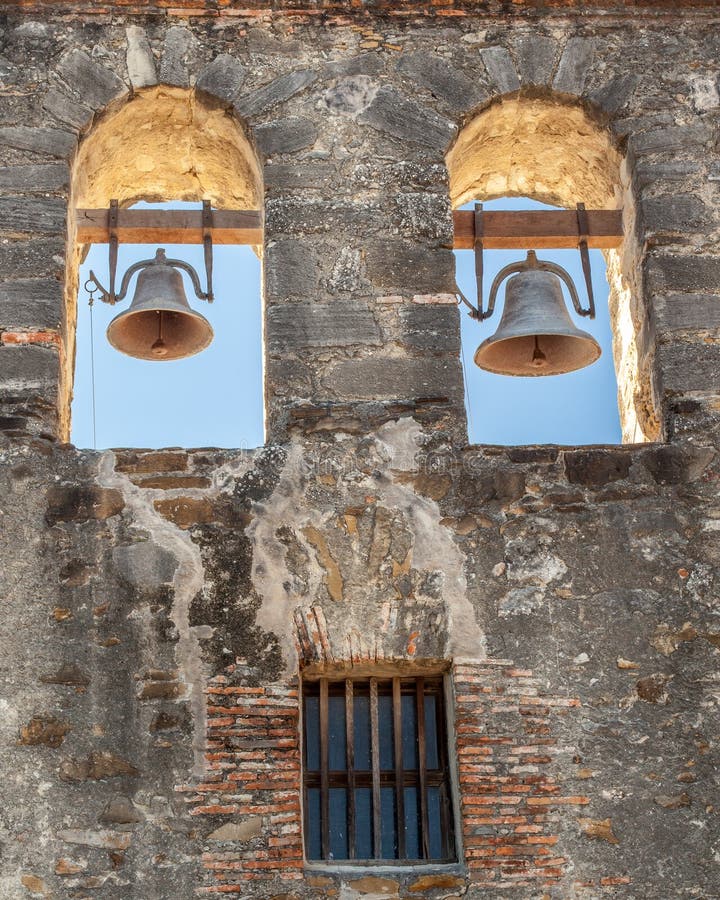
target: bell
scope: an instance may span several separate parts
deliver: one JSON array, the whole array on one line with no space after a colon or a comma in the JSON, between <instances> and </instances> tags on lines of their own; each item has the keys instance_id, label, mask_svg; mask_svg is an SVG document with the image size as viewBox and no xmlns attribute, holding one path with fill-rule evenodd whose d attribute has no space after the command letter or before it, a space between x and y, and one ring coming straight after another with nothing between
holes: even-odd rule
<instances>
[{"instance_id":1,"label":"bell","mask_svg":"<svg viewBox=\"0 0 720 900\"><path fill-rule=\"evenodd\" d=\"M144 267L138 276L135 294L129 309L115 317L108 326L107 337L111 345L122 353L140 359L159 361L169 361L193 356L206 348L213 340L213 330L209 322L199 313L191 309L184 290L182 274L165 259L164 251L158 250L155 258Z\"/></svg>"},{"instance_id":2,"label":"bell","mask_svg":"<svg viewBox=\"0 0 720 900\"><path fill-rule=\"evenodd\" d=\"M546 376L568 373L590 365L601 356L601 348L591 334L576 327L570 317L563 297L560 279L553 273L536 267L534 256L528 255L528 263L512 266L514 271L521 270L509 280L506 286L504 310L497 331L480 345L475 354L474 361L480 368L497 374L517 376Z\"/></svg>"}]
</instances>

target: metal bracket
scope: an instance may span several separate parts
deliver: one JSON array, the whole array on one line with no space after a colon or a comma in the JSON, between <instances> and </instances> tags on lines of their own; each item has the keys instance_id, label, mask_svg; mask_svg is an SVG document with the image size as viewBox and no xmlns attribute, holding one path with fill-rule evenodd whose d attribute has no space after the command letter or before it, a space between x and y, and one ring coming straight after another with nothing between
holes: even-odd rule
<instances>
[{"instance_id":1,"label":"metal bracket","mask_svg":"<svg viewBox=\"0 0 720 900\"><path fill-rule=\"evenodd\" d=\"M207 291L206 298L209 303L212 303L214 299L212 279L213 269L213 259L212 230L213 221L211 204L210 200L203 200L202 218L203 232L204 255L207 283Z\"/></svg>"},{"instance_id":2,"label":"metal bracket","mask_svg":"<svg viewBox=\"0 0 720 900\"><path fill-rule=\"evenodd\" d=\"M576 309L579 315L593 319L595 318L595 306L592 283L592 277L587 238L589 231L588 219L586 209L584 203L577 203L578 236L579 240L578 245L580 252L582 266L588 295L588 310L576 307Z\"/></svg>"},{"instance_id":3,"label":"metal bracket","mask_svg":"<svg viewBox=\"0 0 720 900\"><path fill-rule=\"evenodd\" d=\"M128 268L123 277L120 288L120 292L116 293L115 286L117 269L119 240L117 234L119 205L117 200L111 200L108 211L109 253L109 289L104 288L92 269L84 286L91 296L90 303L94 302L93 292L97 289L100 293L99 299L104 302L113 305L125 299L132 275L162 258L167 264L186 271L190 277L197 298L211 303L214 299L212 279L213 265L213 255L212 232L213 222L211 204L209 200L203 200L202 218L204 254L207 282L207 292L203 292L199 278L194 268L184 261L172 259L165 260L165 249L158 249L155 259L136 262Z\"/></svg>"},{"instance_id":4,"label":"metal bracket","mask_svg":"<svg viewBox=\"0 0 720 900\"><path fill-rule=\"evenodd\" d=\"M456 285L457 293L461 300L470 309L469 316L478 321L483 321L491 314L491 310L487 312L483 312L483 254L484 250L483 243L484 232L483 221L483 203L476 202L474 208L474 244L473 244L477 293L477 304L473 305Z\"/></svg>"}]
</instances>

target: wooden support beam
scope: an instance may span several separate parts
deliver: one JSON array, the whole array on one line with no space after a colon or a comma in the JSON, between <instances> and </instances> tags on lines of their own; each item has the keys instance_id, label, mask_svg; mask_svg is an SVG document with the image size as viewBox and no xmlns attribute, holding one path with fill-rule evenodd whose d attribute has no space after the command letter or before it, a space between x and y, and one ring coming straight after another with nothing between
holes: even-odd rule
<instances>
[{"instance_id":1,"label":"wooden support beam","mask_svg":"<svg viewBox=\"0 0 720 900\"><path fill-rule=\"evenodd\" d=\"M536 211L483 211L483 245L485 249L525 249L578 248L577 214L575 210L540 210ZM619 247L623 239L622 210L587 210L589 228L588 241L589 248L610 249ZM454 249L472 249L474 244L474 211L454 210Z\"/></svg>"},{"instance_id":2,"label":"wooden support beam","mask_svg":"<svg viewBox=\"0 0 720 900\"><path fill-rule=\"evenodd\" d=\"M543 210L539 211L483 211L483 244L485 249L531 249L576 248L578 243L577 216L574 210ZM202 210L119 209L117 234L121 244L202 244ZM213 210L212 242L219 245L261 245L263 240L261 211L243 210ZM621 210L587 210L589 228L588 243L589 248L610 249L620 247L623 235ZM77 213L77 241L84 244L109 242L108 211L104 209L79 209ZM454 249L472 249L474 242L474 211L454 211Z\"/></svg>"},{"instance_id":3,"label":"wooden support beam","mask_svg":"<svg viewBox=\"0 0 720 900\"><path fill-rule=\"evenodd\" d=\"M119 209L117 233L120 244L203 244L202 210L195 210ZM213 225L211 232L214 244L234 245L239 244L259 245L263 243L262 222L262 212L253 210L213 210ZM77 214L77 239L79 243L108 243L108 209L78 209Z\"/></svg>"}]
</instances>

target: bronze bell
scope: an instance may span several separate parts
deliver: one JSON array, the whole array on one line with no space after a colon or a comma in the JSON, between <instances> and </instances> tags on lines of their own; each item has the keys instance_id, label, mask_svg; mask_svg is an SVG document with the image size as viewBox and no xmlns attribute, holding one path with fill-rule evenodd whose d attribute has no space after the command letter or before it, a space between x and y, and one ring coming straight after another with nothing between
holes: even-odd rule
<instances>
[{"instance_id":1,"label":"bronze bell","mask_svg":"<svg viewBox=\"0 0 720 900\"><path fill-rule=\"evenodd\" d=\"M213 340L213 330L208 320L190 307L184 289L182 276L175 264L187 267L177 261L167 261L164 250L158 249L155 259L136 265L142 268L138 276L135 294L129 309L115 317L108 326L107 337L112 347L127 355L144 360L167 361L190 357L205 349Z\"/></svg>"},{"instance_id":2,"label":"bronze bell","mask_svg":"<svg viewBox=\"0 0 720 900\"><path fill-rule=\"evenodd\" d=\"M580 311L580 305L574 285L566 271L553 263L537 261L534 252L530 251L525 262L508 266L499 272L491 288L489 304L493 308L497 291L503 279L513 272L517 272L506 285L504 310L497 331L480 345L475 354L474 361L480 368L498 374L518 376L544 376L568 373L590 365L601 356L601 348L591 334L576 327L570 317L563 297L560 278L567 284L576 309Z\"/></svg>"}]
</instances>

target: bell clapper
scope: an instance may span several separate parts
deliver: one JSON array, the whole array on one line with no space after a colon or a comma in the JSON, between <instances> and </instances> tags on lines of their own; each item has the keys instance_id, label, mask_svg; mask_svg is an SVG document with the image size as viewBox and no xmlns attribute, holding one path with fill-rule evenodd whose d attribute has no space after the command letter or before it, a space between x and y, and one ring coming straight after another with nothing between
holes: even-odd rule
<instances>
[{"instance_id":1,"label":"bell clapper","mask_svg":"<svg viewBox=\"0 0 720 900\"><path fill-rule=\"evenodd\" d=\"M158 313L158 338L151 346L151 352L156 357L161 358L167 355L168 351L162 336L163 312L161 309Z\"/></svg>"},{"instance_id":2,"label":"bell clapper","mask_svg":"<svg viewBox=\"0 0 720 900\"><path fill-rule=\"evenodd\" d=\"M534 335L534 347L531 365L536 368L544 368L547 364L547 359L545 353L540 348L538 339L538 335Z\"/></svg>"}]
</instances>

